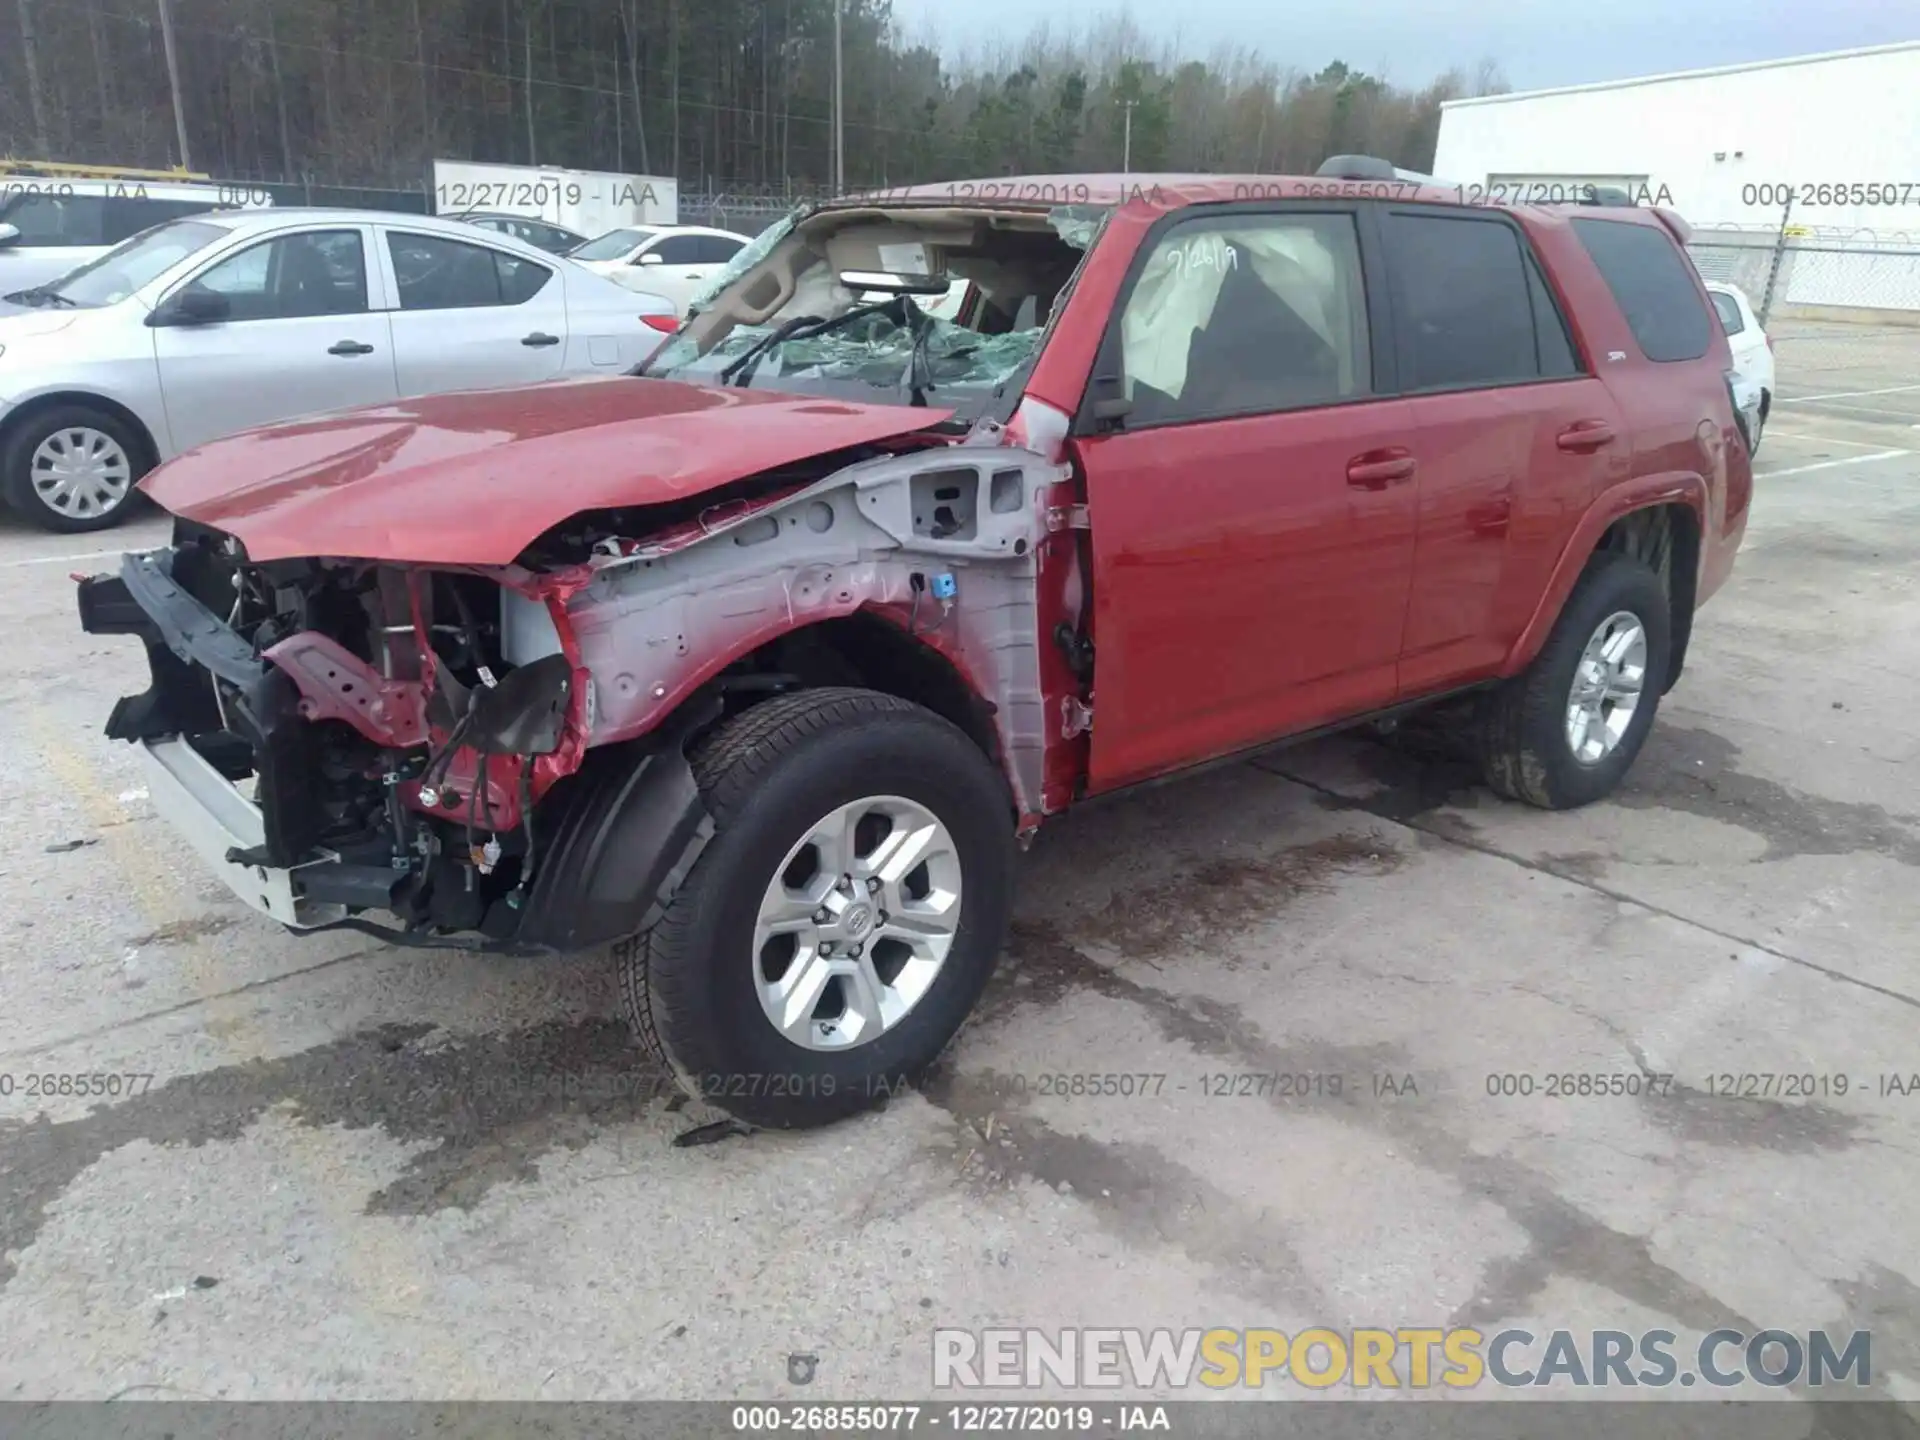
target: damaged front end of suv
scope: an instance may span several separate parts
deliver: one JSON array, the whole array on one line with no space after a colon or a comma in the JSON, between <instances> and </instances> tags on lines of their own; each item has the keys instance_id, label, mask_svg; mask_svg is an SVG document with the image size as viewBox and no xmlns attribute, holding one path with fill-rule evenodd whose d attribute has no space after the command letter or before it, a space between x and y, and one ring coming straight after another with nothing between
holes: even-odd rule
<instances>
[{"instance_id":1,"label":"damaged front end of suv","mask_svg":"<svg viewBox=\"0 0 1920 1440\"><path fill-rule=\"evenodd\" d=\"M770 694L889 667L950 667L949 705L993 743L1023 814L1038 809L1043 741L1036 645L1036 567L1056 472L1029 451L939 444L821 461L823 477L762 476L753 493L644 530L609 515L579 516L510 565L433 566L338 558L249 559L239 539L183 519L172 547L125 557L120 575L83 580L78 603L88 633L138 635L150 654L151 688L117 703L106 733L142 747L154 802L244 901L293 929L360 928L398 942L571 951L644 930L712 831L683 749L689 735Z\"/></svg>"},{"instance_id":2,"label":"damaged front end of suv","mask_svg":"<svg viewBox=\"0 0 1920 1440\"><path fill-rule=\"evenodd\" d=\"M641 934L658 919L716 831L688 752L694 739L774 696L824 686L861 686L907 697L966 732L1004 778L1009 835L1045 811L1050 712L1062 672L1045 634L1079 625L1082 564L1066 516L1077 498L1058 459L1022 443L1018 377L1081 256L1042 212L1013 222L946 209L929 216L863 213L790 222L743 264L642 376L441 397L296 422L209 445L158 470L143 487L176 517L173 541L79 584L82 628L144 641L152 683L115 706L106 733L141 749L155 806L245 903L295 931L358 928L399 944L538 952L572 951ZM890 280L870 256L906 243L944 248L942 274L979 277L962 323L932 319L911 304L917 281L877 299L860 285Z\"/></svg>"}]
</instances>

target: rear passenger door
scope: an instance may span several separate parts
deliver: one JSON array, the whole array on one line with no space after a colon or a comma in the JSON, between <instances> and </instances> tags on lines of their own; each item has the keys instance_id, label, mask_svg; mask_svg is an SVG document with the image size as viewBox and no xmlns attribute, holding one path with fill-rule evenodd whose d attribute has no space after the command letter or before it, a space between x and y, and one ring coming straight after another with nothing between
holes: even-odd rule
<instances>
[{"instance_id":1,"label":"rear passenger door","mask_svg":"<svg viewBox=\"0 0 1920 1440\"><path fill-rule=\"evenodd\" d=\"M390 315L397 384L402 396L527 384L554 378L563 372L568 336L568 318L564 287L553 266L482 243L390 227L381 248L398 306Z\"/></svg>"},{"instance_id":2,"label":"rear passenger door","mask_svg":"<svg viewBox=\"0 0 1920 1440\"><path fill-rule=\"evenodd\" d=\"M1627 471L1632 447L1613 397L1578 358L1561 312L1519 224L1503 213L1429 206L1387 208L1381 217L1383 254L1390 279L1399 388L1411 403L1417 475L1417 531L1400 666L1399 695L1408 699L1494 673L1530 619L1535 602L1566 540L1600 486Z\"/></svg>"}]
</instances>

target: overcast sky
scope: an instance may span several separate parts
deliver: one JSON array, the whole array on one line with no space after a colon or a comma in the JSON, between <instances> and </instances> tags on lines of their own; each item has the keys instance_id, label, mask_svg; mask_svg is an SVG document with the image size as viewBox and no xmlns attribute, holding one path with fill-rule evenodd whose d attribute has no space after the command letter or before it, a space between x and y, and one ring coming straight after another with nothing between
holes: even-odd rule
<instances>
[{"instance_id":1,"label":"overcast sky","mask_svg":"<svg viewBox=\"0 0 1920 1440\"><path fill-rule=\"evenodd\" d=\"M1056 27L1079 29L1125 10L1145 35L1176 42L1189 57L1204 58L1219 45L1254 45L1277 64L1313 71L1335 58L1402 84L1420 85L1453 65L1470 71L1484 58L1496 61L1515 90L1572 84L1920 39L1920 14L1905 0L1609 0L1483 0L1449 4L1414 0L1130 0L893 0L894 13L910 38L933 39L950 55L988 37L1017 41L1042 14Z\"/></svg>"}]
</instances>

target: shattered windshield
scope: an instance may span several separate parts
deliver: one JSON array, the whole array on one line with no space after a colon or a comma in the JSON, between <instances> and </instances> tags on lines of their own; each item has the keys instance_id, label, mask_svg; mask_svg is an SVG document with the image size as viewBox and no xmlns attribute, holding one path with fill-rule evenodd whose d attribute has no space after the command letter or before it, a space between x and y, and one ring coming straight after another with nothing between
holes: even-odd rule
<instances>
[{"instance_id":1,"label":"shattered windshield","mask_svg":"<svg viewBox=\"0 0 1920 1440\"><path fill-rule=\"evenodd\" d=\"M744 273L761 263L774 248L791 234L802 217L809 213L809 207L800 205L767 227L742 248L694 294L689 303L689 315L705 309L720 293L729 287Z\"/></svg>"},{"instance_id":2,"label":"shattered windshield","mask_svg":"<svg viewBox=\"0 0 1920 1440\"><path fill-rule=\"evenodd\" d=\"M693 301L690 320L643 369L645 376L951 409L965 422L992 411L1035 359L1048 322L1107 212L1086 206L1048 212L968 212L960 210L838 213L797 210L761 233Z\"/></svg>"}]
</instances>

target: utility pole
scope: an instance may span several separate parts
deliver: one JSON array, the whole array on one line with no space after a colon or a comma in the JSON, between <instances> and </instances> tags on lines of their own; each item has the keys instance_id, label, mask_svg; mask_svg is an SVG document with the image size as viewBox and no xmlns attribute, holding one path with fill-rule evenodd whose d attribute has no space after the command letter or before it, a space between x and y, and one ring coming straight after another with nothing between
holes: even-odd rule
<instances>
[{"instance_id":1,"label":"utility pole","mask_svg":"<svg viewBox=\"0 0 1920 1440\"><path fill-rule=\"evenodd\" d=\"M185 118L169 0L157 0L165 59L168 72L180 157L180 166L186 170L192 170L192 164Z\"/></svg>"},{"instance_id":2,"label":"utility pole","mask_svg":"<svg viewBox=\"0 0 1920 1440\"><path fill-rule=\"evenodd\" d=\"M38 43L30 0L19 0L18 8L29 101L39 159L51 158L50 132L46 102L38 62Z\"/></svg>"},{"instance_id":3,"label":"utility pole","mask_svg":"<svg viewBox=\"0 0 1920 1440\"><path fill-rule=\"evenodd\" d=\"M843 0L834 0L834 65L833 88L833 185L835 195L844 193L845 186L844 173L843 77L842 40L842 20Z\"/></svg>"},{"instance_id":4,"label":"utility pole","mask_svg":"<svg viewBox=\"0 0 1920 1440\"><path fill-rule=\"evenodd\" d=\"M1139 102L1137 99L1125 99L1115 102L1123 107L1124 114L1123 129L1123 159L1122 174L1130 174L1131 124L1132 112Z\"/></svg>"}]
</instances>

